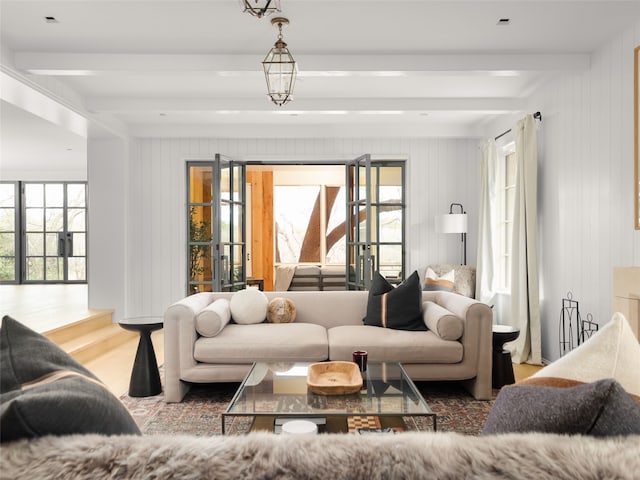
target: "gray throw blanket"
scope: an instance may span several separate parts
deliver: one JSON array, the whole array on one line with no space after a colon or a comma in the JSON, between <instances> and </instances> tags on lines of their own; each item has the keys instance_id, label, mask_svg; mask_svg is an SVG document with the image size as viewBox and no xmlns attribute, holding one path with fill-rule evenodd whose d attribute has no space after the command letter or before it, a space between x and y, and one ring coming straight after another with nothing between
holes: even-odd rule
<instances>
[{"instance_id":1,"label":"gray throw blanket","mask_svg":"<svg viewBox=\"0 0 640 480\"><path fill-rule=\"evenodd\" d=\"M81 435L65 437L47 437L1 445L0 477L10 479L38 479L53 478L97 480L106 479L328 479L335 480L500 478L563 479L637 479L640 471L640 436L602 438L543 434L515 434L474 437L451 433L406 433L394 435L324 435L312 436L255 433L244 436L210 437L176 436L118 436Z\"/></svg>"}]
</instances>

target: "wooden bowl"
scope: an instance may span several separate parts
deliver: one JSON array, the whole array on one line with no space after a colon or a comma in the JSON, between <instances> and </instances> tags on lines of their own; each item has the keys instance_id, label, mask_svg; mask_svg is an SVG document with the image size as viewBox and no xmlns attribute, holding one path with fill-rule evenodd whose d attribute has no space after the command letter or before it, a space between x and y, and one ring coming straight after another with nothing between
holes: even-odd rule
<instances>
[{"instance_id":1,"label":"wooden bowl","mask_svg":"<svg viewBox=\"0 0 640 480\"><path fill-rule=\"evenodd\" d=\"M307 378L307 384L310 390L315 394L328 395L342 395L354 393L359 391L363 384L363 378L357 365L353 362L341 361L332 361L311 364L308 369Z\"/></svg>"}]
</instances>

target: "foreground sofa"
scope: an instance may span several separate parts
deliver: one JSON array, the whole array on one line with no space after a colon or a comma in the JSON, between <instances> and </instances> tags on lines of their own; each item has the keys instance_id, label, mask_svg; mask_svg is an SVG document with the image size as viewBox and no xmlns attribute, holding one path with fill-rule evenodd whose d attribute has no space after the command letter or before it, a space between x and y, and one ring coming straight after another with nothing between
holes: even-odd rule
<instances>
[{"instance_id":1,"label":"foreground sofa","mask_svg":"<svg viewBox=\"0 0 640 480\"><path fill-rule=\"evenodd\" d=\"M506 479L527 478L539 480L552 479L637 479L640 471L640 436L599 438L586 436L570 436L534 433L471 437L450 433L406 433L399 435L375 436L335 435L301 436L256 433L243 436L217 437L169 436L119 436L83 435L60 437L45 437L2 445L0 469L2 478L21 479L57 478L68 480L135 479L290 479L321 480L429 479L497 478Z\"/></svg>"},{"instance_id":2,"label":"foreground sofa","mask_svg":"<svg viewBox=\"0 0 640 480\"><path fill-rule=\"evenodd\" d=\"M180 403L192 383L238 382L244 379L253 361L300 361L351 360L352 350L365 349L369 354L369 361L388 361L401 362L412 379L418 381L461 381L476 399L491 399L492 311L488 306L475 300L450 292L421 292L423 302L433 302L444 316L454 316L461 319L461 336L455 340L432 329L425 331L409 331L363 325L363 318L367 312L368 291L322 291L318 292L264 292L268 299L282 297L292 300L298 312L294 322L285 324L261 323L248 325L228 323L219 334L209 337L199 336L195 326L196 315L219 298L231 299L234 294L229 292L213 293L201 293L187 297L168 307L164 316L165 342L165 401Z\"/></svg>"}]
</instances>

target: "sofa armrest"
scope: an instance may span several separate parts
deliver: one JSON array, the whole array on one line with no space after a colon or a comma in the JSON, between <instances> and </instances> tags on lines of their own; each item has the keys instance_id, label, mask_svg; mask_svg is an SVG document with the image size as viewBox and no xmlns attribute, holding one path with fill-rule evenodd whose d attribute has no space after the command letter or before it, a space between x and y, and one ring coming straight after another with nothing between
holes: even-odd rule
<instances>
[{"instance_id":1,"label":"sofa armrest","mask_svg":"<svg viewBox=\"0 0 640 480\"><path fill-rule=\"evenodd\" d=\"M215 299L214 294L207 292L203 292L184 298L168 307L164 316L164 352L165 360L164 364L165 374L165 402L180 402L189 389L188 385L180 380L181 370L195 366L196 362L193 355L197 333L195 327L195 316Z\"/></svg>"},{"instance_id":2,"label":"sofa armrest","mask_svg":"<svg viewBox=\"0 0 640 480\"><path fill-rule=\"evenodd\" d=\"M463 345L464 351L463 362L476 366L476 376L466 382L466 387L476 399L491 399L492 393L492 336L493 310L486 304L462 295L448 292L438 292L435 296L435 302L456 315L462 319L464 326L463 334L460 340Z\"/></svg>"}]
</instances>

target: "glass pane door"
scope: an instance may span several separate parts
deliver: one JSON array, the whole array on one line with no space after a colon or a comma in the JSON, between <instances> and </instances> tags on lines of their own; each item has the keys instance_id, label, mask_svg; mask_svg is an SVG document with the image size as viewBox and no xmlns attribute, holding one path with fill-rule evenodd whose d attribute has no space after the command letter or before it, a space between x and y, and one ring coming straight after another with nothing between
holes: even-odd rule
<instances>
[{"instance_id":1,"label":"glass pane door","mask_svg":"<svg viewBox=\"0 0 640 480\"><path fill-rule=\"evenodd\" d=\"M365 155L347 164L346 169L347 207L347 252L348 290L368 290L373 277L373 273L377 271L392 283L400 283L404 278L405 267L404 224L405 199L404 192L404 162L371 160L370 155Z\"/></svg>"},{"instance_id":2,"label":"glass pane door","mask_svg":"<svg viewBox=\"0 0 640 480\"><path fill-rule=\"evenodd\" d=\"M232 291L244 289L246 282L245 203L246 199L245 186L245 164L216 154L215 161L203 162L187 162L188 190L187 216L188 220L188 234L187 273L189 294L207 291Z\"/></svg>"},{"instance_id":3,"label":"glass pane door","mask_svg":"<svg viewBox=\"0 0 640 480\"><path fill-rule=\"evenodd\" d=\"M86 253L87 235L86 220L87 216L86 193L86 183L23 183L24 208L23 213L23 264L22 275L24 283L86 283Z\"/></svg>"},{"instance_id":4,"label":"glass pane door","mask_svg":"<svg viewBox=\"0 0 640 480\"><path fill-rule=\"evenodd\" d=\"M347 253L346 263L347 273L347 290L368 290L373 276L373 259L371 253L372 229L369 221L371 206L369 200L371 178L370 173L371 162L370 155L365 155L347 163L345 186L347 191L346 204L347 211L346 215Z\"/></svg>"},{"instance_id":5,"label":"glass pane door","mask_svg":"<svg viewBox=\"0 0 640 480\"><path fill-rule=\"evenodd\" d=\"M371 204L372 227L375 231L372 236L372 243L371 247L375 260L375 269L392 283L400 283L404 278L405 271L404 224L405 206L404 183L404 162L373 161L371 169L372 186L371 195L372 199Z\"/></svg>"},{"instance_id":6,"label":"glass pane door","mask_svg":"<svg viewBox=\"0 0 640 480\"><path fill-rule=\"evenodd\" d=\"M187 219L188 223L187 228L187 268L188 294L214 290L213 277L213 230L214 220L213 187L214 167L213 162L187 162L187 169L188 184Z\"/></svg>"},{"instance_id":7,"label":"glass pane door","mask_svg":"<svg viewBox=\"0 0 640 480\"><path fill-rule=\"evenodd\" d=\"M214 267L214 277L217 281L217 291L235 291L245 288L246 279L245 205L246 200L245 187L245 178L246 172L244 163L217 154L216 158L217 184L219 188L217 192L218 200L216 204L218 211L217 237L218 241L216 245L217 261Z\"/></svg>"}]
</instances>

